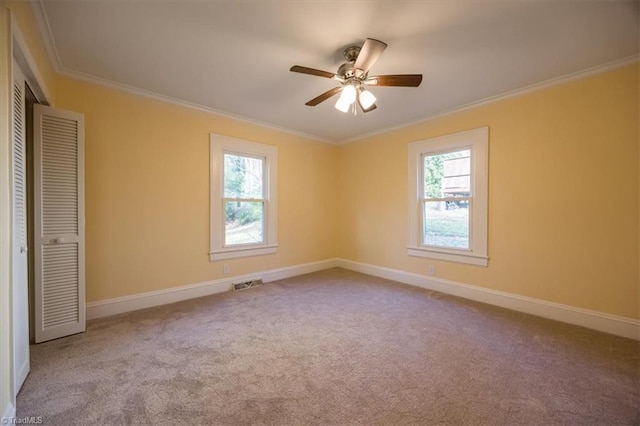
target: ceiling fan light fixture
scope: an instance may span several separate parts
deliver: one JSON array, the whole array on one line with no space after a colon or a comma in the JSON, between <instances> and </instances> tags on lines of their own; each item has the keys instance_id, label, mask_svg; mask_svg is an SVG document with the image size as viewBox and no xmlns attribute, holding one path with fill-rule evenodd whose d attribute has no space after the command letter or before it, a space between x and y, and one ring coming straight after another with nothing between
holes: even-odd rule
<instances>
[{"instance_id":1,"label":"ceiling fan light fixture","mask_svg":"<svg viewBox=\"0 0 640 426\"><path fill-rule=\"evenodd\" d=\"M359 96L359 100L361 105L364 110L367 110L376 102L376 98L373 94L373 93L365 89L364 89L360 92Z\"/></svg>"},{"instance_id":2,"label":"ceiling fan light fixture","mask_svg":"<svg viewBox=\"0 0 640 426\"><path fill-rule=\"evenodd\" d=\"M339 97L335 105L335 108L342 112L346 113L348 112L351 105L352 104L344 101L342 96L340 97Z\"/></svg>"},{"instance_id":3,"label":"ceiling fan light fixture","mask_svg":"<svg viewBox=\"0 0 640 426\"><path fill-rule=\"evenodd\" d=\"M346 84L343 89L340 97L339 100L349 105L350 105L355 102L357 92L355 87L351 84Z\"/></svg>"}]
</instances>

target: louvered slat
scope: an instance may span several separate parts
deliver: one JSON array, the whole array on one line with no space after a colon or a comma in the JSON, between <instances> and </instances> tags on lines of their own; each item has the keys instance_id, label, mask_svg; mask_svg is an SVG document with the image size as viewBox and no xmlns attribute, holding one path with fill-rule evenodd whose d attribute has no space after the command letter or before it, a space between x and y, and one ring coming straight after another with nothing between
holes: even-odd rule
<instances>
[{"instance_id":1,"label":"louvered slat","mask_svg":"<svg viewBox=\"0 0 640 426\"><path fill-rule=\"evenodd\" d=\"M34 121L36 125L34 145L34 156L37 180L34 184L36 219L36 234L38 238L38 248L36 252L36 290L36 343L83 331L85 327L84 280L84 238L83 207L83 126L81 114L56 109L36 104L34 108Z\"/></svg>"},{"instance_id":2,"label":"louvered slat","mask_svg":"<svg viewBox=\"0 0 640 426\"><path fill-rule=\"evenodd\" d=\"M78 269L78 244L63 244L43 246L43 294L45 302L43 308L43 322L45 328L78 321L78 286L79 282Z\"/></svg>"},{"instance_id":3,"label":"louvered slat","mask_svg":"<svg viewBox=\"0 0 640 426\"><path fill-rule=\"evenodd\" d=\"M42 124L43 128L42 133L43 142L42 147L42 166L43 234L78 234L78 171L77 167L78 155L77 144L78 130L76 121L59 117L43 116Z\"/></svg>"},{"instance_id":4,"label":"louvered slat","mask_svg":"<svg viewBox=\"0 0 640 426\"><path fill-rule=\"evenodd\" d=\"M16 237L20 246L26 246L26 208L25 195L26 191L25 178L26 169L25 156L25 138L24 107L23 103L24 97L24 84L14 83L13 90L14 92L13 101L14 112L13 116L14 120L13 126L14 134L13 140L14 144L13 150L14 160L14 192Z\"/></svg>"},{"instance_id":5,"label":"louvered slat","mask_svg":"<svg viewBox=\"0 0 640 426\"><path fill-rule=\"evenodd\" d=\"M27 203L26 190L27 186L26 135L26 92L27 88L25 78L19 65L14 60L12 64L13 77L11 111L10 115L11 119L12 147L11 153L12 165L10 172L12 188L12 212L13 220L11 232L12 238L11 287L12 319L10 323L12 340L11 348L13 379L12 388L17 395L30 369L29 352L29 285L28 281L29 269L27 253ZM3 324L3 328L8 325Z\"/></svg>"}]
</instances>

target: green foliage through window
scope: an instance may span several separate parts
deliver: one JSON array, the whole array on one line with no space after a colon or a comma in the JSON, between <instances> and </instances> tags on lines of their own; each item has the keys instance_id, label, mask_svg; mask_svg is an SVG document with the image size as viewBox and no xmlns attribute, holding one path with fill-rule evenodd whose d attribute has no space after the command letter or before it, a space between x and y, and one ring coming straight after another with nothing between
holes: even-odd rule
<instances>
[{"instance_id":1,"label":"green foliage through window","mask_svg":"<svg viewBox=\"0 0 640 426\"><path fill-rule=\"evenodd\" d=\"M444 171L442 155L432 155L424 158L424 188L426 197L431 197L438 198L442 196L441 188L441 184Z\"/></svg>"},{"instance_id":2,"label":"green foliage through window","mask_svg":"<svg viewBox=\"0 0 640 426\"><path fill-rule=\"evenodd\" d=\"M469 205L470 189L470 158L471 152L468 148L456 151L423 156L424 197L423 214L423 245L456 248L468 248L469 242Z\"/></svg>"},{"instance_id":3,"label":"green foliage through window","mask_svg":"<svg viewBox=\"0 0 640 426\"><path fill-rule=\"evenodd\" d=\"M226 244L240 244L263 242L263 223L264 211L263 176L264 159L225 153L224 158L224 166L225 230L225 238Z\"/></svg>"}]
</instances>

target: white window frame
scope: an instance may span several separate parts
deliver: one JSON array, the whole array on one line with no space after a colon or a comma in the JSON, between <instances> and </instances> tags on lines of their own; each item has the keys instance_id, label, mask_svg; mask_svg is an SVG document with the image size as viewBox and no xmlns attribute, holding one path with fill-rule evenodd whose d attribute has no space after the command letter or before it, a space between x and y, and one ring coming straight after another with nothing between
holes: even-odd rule
<instances>
[{"instance_id":1,"label":"white window frame","mask_svg":"<svg viewBox=\"0 0 640 426\"><path fill-rule=\"evenodd\" d=\"M248 141L212 133L210 139L210 261L215 261L243 257L272 254L277 252L278 245L277 240L277 147L270 145ZM264 158L264 166L263 170L264 210L263 242L255 244L246 244L225 246L224 175L224 153L250 157Z\"/></svg>"},{"instance_id":2,"label":"white window frame","mask_svg":"<svg viewBox=\"0 0 640 426\"><path fill-rule=\"evenodd\" d=\"M408 249L408 255L413 256L484 266L488 266L487 240L488 230L488 161L489 127L481 128L410 143L408 149ZM471 174L470 178L471 192L469 226L469 248L463 249L430 246L422 244L423 222L422 216L424 192L424 171L423 160L425 156L440 154L463 149L471 149Z\"/></svg>"}]
</instances>

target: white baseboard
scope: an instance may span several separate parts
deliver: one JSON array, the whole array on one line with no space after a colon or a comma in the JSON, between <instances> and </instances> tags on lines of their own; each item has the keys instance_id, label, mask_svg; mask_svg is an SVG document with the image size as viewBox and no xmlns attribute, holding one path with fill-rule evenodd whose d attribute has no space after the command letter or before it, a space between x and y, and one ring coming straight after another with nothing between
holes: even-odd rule
<instances>
[{"instance_id":1,"label":"white baseboard","mask_svg":"<svg viewBox=\"0 0 640 426\"><path fill-rule=\"evenodd\" d=\"M336 266L346 269L396 281L407 284L505 308L596 330L640 341L640 320L608 314L508 293L418 274L342 259L337 259Z\"/></svg>"},{"instance_id":2,"label":"white baseboard","mask_svg":"<svg viewBox=\"0 0 640 426\"><path fill-rule=\"evenodd\" d=\"M16 415L16 410L15 406L11 403L7 403L9 404L5 407L2 417L0 419L0 423L3 424L11 424L10 421L11 420L15 419Z\"/></svg>"},{"instance_id":3,"label":"white baseboard","mask_svg":"<svg viewBox=\"0 0 640 426\"><path fill-rule=\"evenodd\" d=\"M306 274L323 270L333 268L338 266L338 259L326 259L326 260L303 264L280 268L267 271L257 274L262 277L264 283ZM239 280L234 280L235 282Z\"/></svg>"},{"instance_id":4,"label":"white baseboard","mask_svg":"<svg viewBox=\"0 0 640 426\"><path fill-rule=\"evenodd\" d=\"M331 268L337 266L337 259L330 259L321 261L297 265L238 276L227 277L220 279L161 290L87 303L86 308L86 318L89 320L137 310L181 301L223 292L231 290L234 283L256 279L260 279L264 282L268 282Z\"/></svg>"},{"instance_id":5,"label":"white baseboard","mask_svg":"<svg viewBox=\"0 0 640 426\"><path fill-rule=\"evenodd\" d=\"M592 329L624 337L640 340L640 320L633 319L541 300L452 281L344 259L329 259L321 261L314 262L204 282L117 298L88 303L86 314L88 320L186 300L231 290L234 283L261 278L265 283L335 267L339 267L399 282L517 311Z\"/></svg>"}]
</instances>

